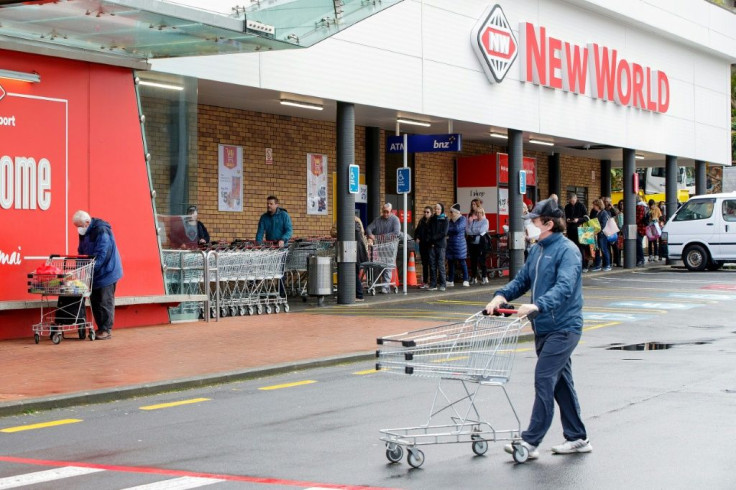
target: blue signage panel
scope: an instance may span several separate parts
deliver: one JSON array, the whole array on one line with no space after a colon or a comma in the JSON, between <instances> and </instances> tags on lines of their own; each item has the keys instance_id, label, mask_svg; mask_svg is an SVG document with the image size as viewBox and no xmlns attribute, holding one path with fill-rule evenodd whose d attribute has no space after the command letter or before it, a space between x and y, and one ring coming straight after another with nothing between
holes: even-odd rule
<instances>
[{"instance_id":1,"label":"blue signage panel","mask_svg":"<svg viewBox=\"0 0 736 490\"><path fill-rule=\"evenodd\" d=\"M526 174L527 174L525 170L520 170L519 173L519 193L522 195L526 194L526 181L527 179Z\"/></svg>"},{"instance_id":2,"label":"blue signage panel","mask_svg":"<svg viewBox=\"0 0 736 490\"><path fill-rule=\"evenodd\" d=\"M398 167L397 170L397 194L406 194L411 192L411 168L407 167Z\"/></svg>"},{"instance_id":3,"label":"blue signage panel","mask_svg":"<svg viewBox=\"0 0 736 490\"><path fill-rule=\"evenodd\" d=\"M459 134L440 134L436 135L408 135L408 153L443 152L459 152L462 148L462 136ZM403 144L403 136L387 136L386 149L387 153L401 153L404 151Z\"/></svg>"},{"instance_id":4,"label":"blue signage panel","mask_svg":"<svg viewBox=\"0 0 736 490\"><path fill-rule=\"evenodd\" d=\"M359 179L359 166L352 163L349 167L349 193L354 194L358 194L360 190Z\"/></svg>"}]
</instances>

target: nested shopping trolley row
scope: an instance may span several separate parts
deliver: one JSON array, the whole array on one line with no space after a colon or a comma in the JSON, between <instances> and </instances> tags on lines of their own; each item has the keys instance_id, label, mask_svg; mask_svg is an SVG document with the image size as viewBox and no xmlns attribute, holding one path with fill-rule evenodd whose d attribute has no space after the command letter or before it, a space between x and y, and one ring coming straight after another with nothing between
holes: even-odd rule
<instances>
[{"instance_id":1,"label":"nested shopping trolley row","mask_svg":"<svg viewBox=\"0 0 736 490\"><path fill-rule=\"evenodd\" d=\"M207 314L214 318L237 315L288 312L289 307L283 284L285 263L288 250L284 248L256 247L244 248L204 251L172 250L163 250L164 273L169 294L206 294L209 300L203 304L197 303L186 307L195 310L202 317Z\"/></svg>"},{"instance_id":2,"label":"nested shopping trolley row","mask_svg":"<svg viewBox=\"0 0 736 490\"><path fill-rule=\"evenodd\" d=\"M505 385L509 380L520 331L530 323L526 317L506 317L488 316L480 313L470 317L464 322L411 331L378 339L376 370L419 377L439 378L426 423L421 425L381 430L381 439L386 445L386 456L390 462L400 462L406 447L408 464L416 468L424 463L424 453L418 446L437 444L468 443L475 454L482 455L487 451L489 442L508 441L512 442L514 460L521 463L527 460L528 452L521 442L520 421L506 390ZM511 428L498 428L476 404L480 390L485 387L496 387L502 390L515 422Z\"/></svg>"}]
</instances>

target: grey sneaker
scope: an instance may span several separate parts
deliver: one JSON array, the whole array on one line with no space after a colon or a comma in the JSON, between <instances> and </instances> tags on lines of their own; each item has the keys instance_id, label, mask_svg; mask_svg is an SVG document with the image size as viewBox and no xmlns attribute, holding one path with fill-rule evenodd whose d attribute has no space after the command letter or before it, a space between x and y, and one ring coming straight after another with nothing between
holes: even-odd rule
<instances>
[{"instance_id":1,"label":"grey sneaker","mask_svg":"<svg viewBox=\"0 0 736 490\"><path fill-rule=\"evenodd\" d=\"M524 441L520 441L520 445L524 446L528 451L528 459L531 460L539 458L539 452L536 446L534 446ZM505 452L512 454L514 452L512 444L506 444L504 447Z\"/></svg>"},{"instance_id":2,"label":"grey sneaker","mask_svg":"<svg viewBox=\"0 0 736 490\"><path fill-rule=\"evenodd\" d=\"M446 289L446 287L441 287L440 286L439 291L445 291Z\"/></svg>"},{"instance_id":3,"label":"grey sneaker","mask_svg":"<svg viewBox=\"0 0 736 490\"><path fill-rule=\"evenodd\" d=\"M566 441L559 445L551 447L553 453L558 454L588 453L593 450L592 446L587 439L585 440L580 439L573 441Z\"/></svg>"},{"instance_id":4,"label":"grey sneaker","mask_svg":"<svg viewBox=\"0 0 736 490\"><path fill-rule=\"evenodd\" d=\"M449 280L446 284L446 287L454 287L454 282L449 282Z\"/></svg>"}]
</instances>

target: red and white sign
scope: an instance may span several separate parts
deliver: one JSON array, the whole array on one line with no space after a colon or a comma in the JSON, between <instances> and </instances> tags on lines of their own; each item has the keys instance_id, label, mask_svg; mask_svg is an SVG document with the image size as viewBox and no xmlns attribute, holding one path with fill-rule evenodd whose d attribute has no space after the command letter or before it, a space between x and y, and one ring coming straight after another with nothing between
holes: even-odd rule
<instances>
[{"instance_id":1,"label":"red and white sign","mask_svg":"<svg viewBox=\"0 0 736 490\"><path fill-rule=\"evenodd\" d=\"M619 105L652 112L666 113L670 105L670 83L666 73L624 58L618 50L594 43L588 43L582 46L548 35L546 27L526 22L520 22L518 30L519 39L518 43L500 6L494 5L487 16L483 15L472 31L472 46L490 82L500 83L519 54L520 81L578 94L588 94L593 98L614 102Z\"/></svg>"},{"instance_id":2,"label":"red and white sign","mask_svg":"<svg viewBox=\"0 0 736 490\"><path fill-rule=\"evenodd\" d=\"M484 14L481 21L477 23L473 30L472 37L473 48L490 80L500 83L505 77L518 54L518 44L508 21L503 11L498 4L491 8L489 13Z\"/></svg>"}]
</instances>

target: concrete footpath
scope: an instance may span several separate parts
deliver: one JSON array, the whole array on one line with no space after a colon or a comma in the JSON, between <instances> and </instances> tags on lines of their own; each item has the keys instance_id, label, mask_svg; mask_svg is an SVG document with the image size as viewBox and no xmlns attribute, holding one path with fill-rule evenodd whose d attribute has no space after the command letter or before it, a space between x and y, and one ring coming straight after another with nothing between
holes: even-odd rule
<instances>
[{"instance_id":1,"label":"concrete footpath","mask_svg":"<svg viewBox=\"0 0 736 490\"><path fill-rule=\"evenodd\" d=\"M203 321L114 330L111 340L79 340L74 333L55 345L46 337L38 345L33 342L30 324L28 339L0 341L0 370L3 380L0 389L0 416L91 403L96 403L212 384L260 377L277 373L354 361L375 359L376 337L442 324L435 320L391 319L363 315L323 314L328 310L317 307L315 297L304 303L299 297L289 301L291 312L285 313L224 318L207 323ZM482 292L490 293L508 280L497 279L488 285L434 292L410 288L409 294L367 296L365 303L337 306L334 299L326 301L326 308L351 310L369 308L384 304L414 302L418 305L429 300Z\"/></svg>"}]
</instances>

